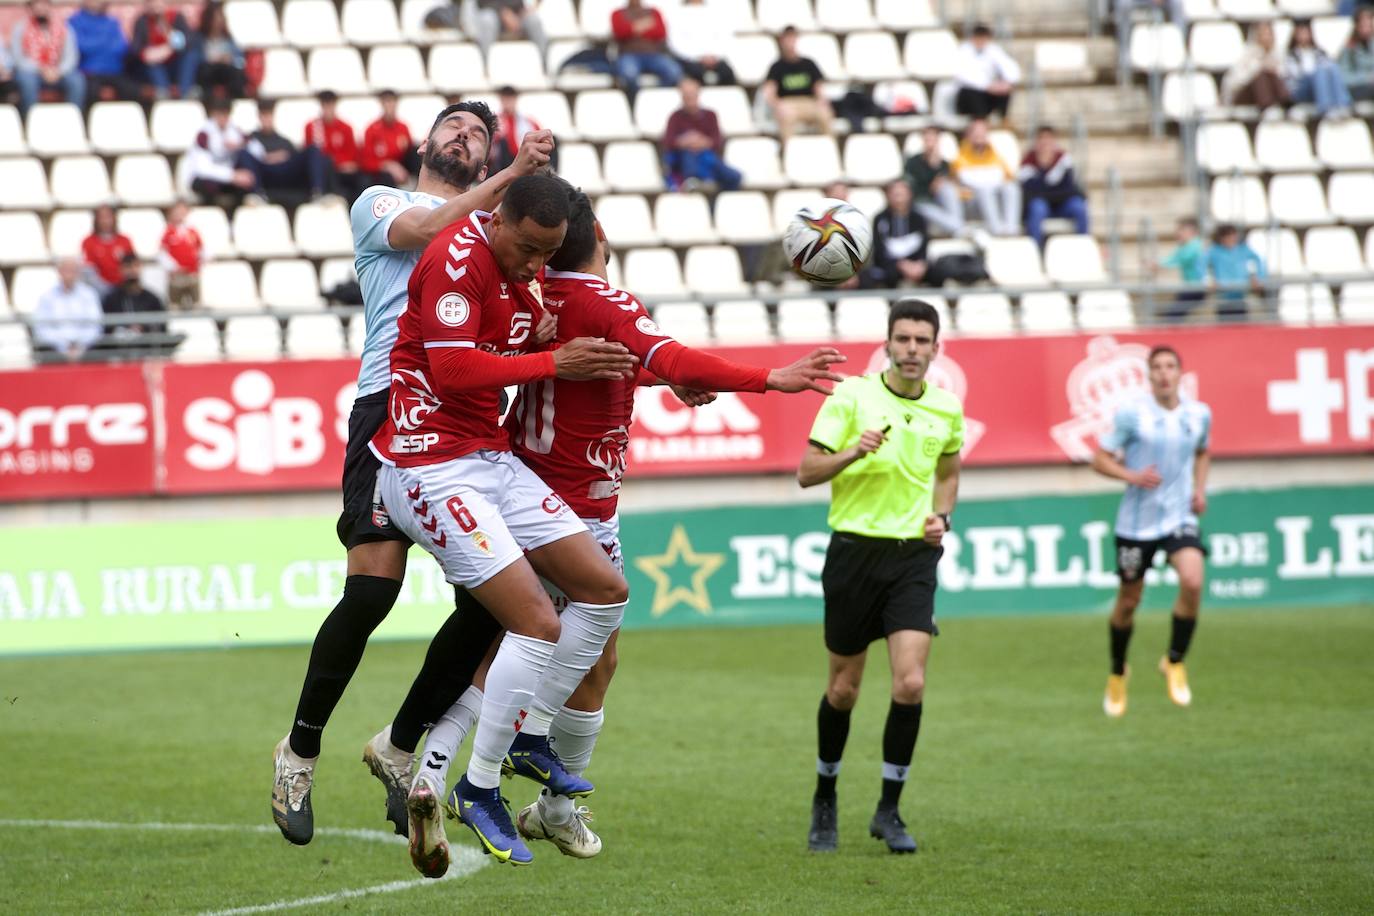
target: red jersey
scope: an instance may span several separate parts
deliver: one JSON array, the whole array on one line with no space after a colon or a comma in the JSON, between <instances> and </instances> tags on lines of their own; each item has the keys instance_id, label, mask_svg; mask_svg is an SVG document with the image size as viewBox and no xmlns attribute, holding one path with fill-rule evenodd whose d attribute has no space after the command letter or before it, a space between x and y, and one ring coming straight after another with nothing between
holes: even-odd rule
<instances>
[{"instance_id":1,"label":"red jersey","mask_svg":"<svg viewBox=\"0 0 1374 916\"><path fill-rule=\"evenodd\" d=\"M179 226L167 225L161 241L161 247L175 263L179 271L190 274L198 273L201 261L202 241L197 231L192 227L183 223Z\"/></svg>"},{"instance_id":2,"label":"red jersey","mask_svg":"<svg viewBox=\"0 0 1374 916\"><path fill-rule=\"evenodd\" d=\"M122 282L121 261L127 254L134 253L134 247L130 239L124 235L116 234L106 238L93 233L82 242L83 259L94 268L98 276L105 282L111 285L118 285Z\"/></svg>"},{"instance_id":3,"label":"red jersey","mask_svg":"<svg viewBox=\"0 0 1374 916\"><path fill-rule=\"evenodd\" d=\"M580 381L550 378L523 385L507 422L513 452L544 481L582 518L610 519L616 514L621 480L625 470L636 380ZM546 278L544 306L559 319L557 339L561 343L579 337L599 337L622 344L639 359L643 369L662 378L705 390L764 390L768 370L742 366L689 349L664 334L633 295L613 288L593 274L548 270Z\"/></svg>"},{"instance_id":4,"label":"red jersey","mask_svg":"<svg viewBox=\"0 0 1374 916\"><path fill-rule=\"evenodd\" d=\"M327 124L321 119L316 118L307 124L305 134L305 145L318 145L337 167L358 162L358 151L356 137L351 126L337 118Z\"/></svg>"},{"instance_id":5,"label":"red jersey","mask_svg":"<svg viewBox=\"0 0 1374 916\"><path fill-rule=\"evenodd\" d=\"M359 152L361 169L368 172L379 172L386 161L401 161L412 145L411 134L406 124L398 120L390 124L379 118L366 128L362 145Z\"/></svg>"},{"instance_id":6,"label":"red jersey","mask_svg":"<svg viewBox=\"0 0 1374 916\"><path fill-rule=\"evenodd\" d=\"M478 212L445 228L425 249L409 281L407 306L397 320L398 337L390 356L391 376L388 417L370 444L382 461L404 467L438 464L479 450L510 451L510 440L499 424L501 387L554 376L553 352L529 353L534 329L542 314L538 280L524 286L507 280L498 267L484 231L491 214Z\"/></svg>"}]
</instances>

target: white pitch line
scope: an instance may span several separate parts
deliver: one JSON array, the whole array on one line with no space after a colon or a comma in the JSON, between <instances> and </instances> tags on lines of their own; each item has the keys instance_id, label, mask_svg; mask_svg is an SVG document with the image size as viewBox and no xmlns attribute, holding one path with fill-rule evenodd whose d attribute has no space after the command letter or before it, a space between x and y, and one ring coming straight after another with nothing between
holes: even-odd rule
<instances>
[{"instance_id":1,"label":"white pitch line","mask_svg":"<svg viewBox=\"0 0 1374 916\"><path fill-rule=\"evenodd\" d=\"M452 860L448 871L442 879L416 878L302 898L285 899L263 904L206 912L201 916L243 916L332 903L344 900L396 892L468 876L484 866L486 859L477 851L466 848L451 848ZM274 825L256 824L211 824L148 822L139 823L80 820L0 819L0 827L189 832L225 832L277 834L278 830ZM376 842L392 845L406 845L406 839L384 831L362 828L339 828L321 827L315 831L317 835Z\"/></svg>"}]
</instances>

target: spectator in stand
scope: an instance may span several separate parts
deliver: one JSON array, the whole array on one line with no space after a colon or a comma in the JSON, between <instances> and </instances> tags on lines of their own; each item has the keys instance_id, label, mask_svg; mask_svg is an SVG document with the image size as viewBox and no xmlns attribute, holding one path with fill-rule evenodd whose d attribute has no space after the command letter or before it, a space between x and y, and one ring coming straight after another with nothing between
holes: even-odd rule
<instances>
[{"instance_id":1,"label":"spectator in stand","mask_svg":"<svg viewBox=\"0 0 1374 916\"><path fill-rule=\"evenodd\" d=\"M163 99L170 97L190 98L196 88L200 56L194 34L180 12L167 8L166 0L145 0L143 12L134 23L131 50L139 62L145 84L151 86L156 98Z\"/></svg>"},{"instance_id":2,"label":"spectator in stand","mask_svg":"<svg viewBox=\"0 0 1374 916\"><path fill-rule=\"evenodd\" d=\"M1285 64L1285 76L1291 99L1295 102L1314 104L1319 117L1342 116L1348 113L1352 105L1352 100L1339 68L1322 49L1315 44L1310 19L1299 19L1294 21Z\"/></svg>"},{"instance_id":3,"label":"spectator in stand","mask_svg":"<svg viewBox=\"0 0 1374 916\"><path fill-rule=\"evenodd\" d=\"M922 130L922 149L907 159L903 173L913 194L916 209L928 221L951 235L959 235L964 229L963 202L959 186L952 176L950 163L944 159L939 149L941 134L937 127L929 126Z\"/></svg>"},{"instance_id":4,"label":"spectator in stand","mask_svg":"<svg viewBox=\"0 0 1374 916\"><path fill-rule=\"evenodd\" d=\"M700 85L694 78L686 77L678 84L683 105L669 117L662 140L662 148L666 166L668 187L673 190L695 190L701 183L709 183L721 190L736 191L741 183L741 173L724 162L722 156L724 141L715 112L700 106Z\"/></svg>"},{"instance_id":5,"label":"spectator in stand","mask_svg":"<svg viewBox=\"0 0 1374 916\"><path fill-rule=\"evenodd\" d=\"M142 286L141 265L137 256L131 253L125 256L120 262L121 282L106 293L101 301L101 309L106 316L166 312L166 306L155 294ZM164 334L167 327L164 323L144 318L129 322L115 322L110 324L108 334L109 342L117 347L120 342L128 343L145 334Z\"/></svg>"},{"instance_id":6,"label":"spectator in stand","mask_svg":"<svg viewBox=\"0 0 1374 916\"><path fill-rule=\"evenodd\" d=\"M514 87L507 85L498 90L499 104L498 129L490 145L487 173L492 176L514 162L524 136L528 133L542 129L538 122L519 110L519 94ZM550 166L556 170L558 163L558 153L555 146L550 157Z\"/></svg>"},{"instance_id":7,"label":"spectator in stand","mask_svg":"<svg viewBox=\"0 0 1374 916\"><path fill-rule=\"evenodd\" d=\"M1249 39L1240 56L1223 77L1221 83L1221 95L1223 103L1229 105L1252 105L1264 109L1288 103L1289 91L1284 79L1285 61L1282 53L1276 44L1272 23L1265 21L1251 23Z\"/></svg>"},{"instance_id":8,"label":"spectator in stand","mask_svg":"<svg viewBox=\"0 0 1374 916\"><path fill-rule=\"evenodd\" d=\"M236 206L245 194L256 189L256 179L253 172L235 163L245 141L242 133L230 120L230 102L223 99L212 99L206 105L208 118L187 152L191 188L207 203L219 203L219 198L228 197L230 206Z\"/></svg>"},{"instance_id":9,"label":"spectator in stand","mask_svg":"<svg viewBox=\"0 0 1374 916\"><path fill-rule=\"evenodd\" d=\"M463 24L463 30L473 37L485 57L492 43L499 39L528 39L537 45L542 55L546 50L548 41L539 16L524 0L463 0L461 20Z\"/></svg>"},{"instance_id":10,"label":"spectator in stand","mask_svg":"<svg viewBox=\"0 0 1374 916\"><path fill-rule=\"evenodd\" d=\"M617 50L615 74L632 103L641 75L646 72L654 75L662 86L676 86L682 77L682 68L668 51L666 22L658 10L644 4L643 0L630 0L627 6L613 13L611 21L612 31Z\"/></svg>"},{"instance_id":11,"label":"spectator in stand","mask_svg":"<svg viewBox=\"0 0 1374 916\"><path fill-rule=\"evenodd\" d=\"M121 281L120 263L125 256L134 253L133 242L126 236L118 233L115 208L107 204L97 207L93 213L93 232L82 241L82 256L87 269L87 281L101 294Z\"/></svg>"},{"instance_id":12,"label":"spectator in stand","mask_svg":"<svg viewBox=\"0 0 1374 916\"><path fill-rule=\"evenodd\" d=\"M37 356L58 355L69 361L78 361L86 351L103 336L103 328L100 298L94 289L80 280L81 266L74 257L64 257L57 262L59 281L57 285L39 297L32 319L31 331Z\"/></svg>"},{"instance_id":13,"label":"spectator in stand","mask_svg":"<svg viewBox=\"0 0 1374 916\"><path fill-rule=\"evenodd\" d=\"M222 3L212 2L207 5L202 14L198 38L201 59L197 79L203 98L244 98L246 83L244 54L229 32Z\"/></svg>"},{"instance_id":14,"label":"spectator in stand","mask_svg":"<svg viewBox=\"0 0 1374 916\"><path fill-rule=\"evenodd\" d=\"M1053 128L1043 125L1038 129L1034 146L1023 158L1018 174L1025 203L1025 224L1027 232L1042 249L1045 241L1043 223L1048 218L1071 219L1075 225L1075 233L1086 234L1090 231L1087 202L1083 190L1077 183L1072 160L1061 145Z\"/></svg>"},{"instance_id":15,"label":"spectator in stand","mask_svg":"<svg viewBox=\"0 0 1374 916\"><path fill-rule=\"evenodd\" d=\"M129 46L119 20L108 12L108 0L84 0L82 7L67 20L67 26L73 35L79 52L79 68L86 80L86 97L93 101L132 98L133 92L125 74Z\"/></svg>"},{"instance_id":16,"label":"spectator in stand","mask_svg":"<svg viewBox=\"0 0 1374 916\"><path fill-rule=\"evenodd\" d=\"M166 210L166 227L162 237L158 260L168 276L168 299L171 304L183 309L194 308L199 300L199 272L202 261L203 243L198 231L188 224L189 206L183 201L178 201Z\"/></svg>"},{"instance_id":17,"label":"spectator in stand","mask_svg":"<svg viewBox=\"0 0 1374 916\"><path fill-rule=\"evenodd\" d=\"M915 206L911 189L904 179L899 178L889 182L885 189L887 206L873 221L872 263L864 272L863 284L866 288L889 289L904 285L918 285L926 275L928 230L924 219Z\"/></svg>"},{"instance_id":18,"label":"spectator in stand","mask_svg":"<svg viewBox=\"0 0 1374 916\"><path fill-rule=\"evenodd\" d=\"M14 66L4 36L0 35L0 104L13 104L17 99L17 86L14 79Z\"/></svg>"},{"instance_id":19,"label":"spectator in stand","mask_svg":"<svg viewBox=\"0 0 1374 916\"><path fill-rule=\"evenodd\" d=\"M720 0L710 4L705 0L684 0L683 4L669 13L669 45L685 75L707 85L734 85L737 81L733 69L721 55L730 47L734 34L731 18L720 5Z\"/></svg>"},{"instance_id":20,"label":"spectator in stand","mask_svg":"<svg viewBox=\"0 0 1374 916\"><path fill-rule=\"evenodd\" d=\"M382 115L365 129L360 152L360 166L369 183L384 184L399 188L408 186L419 172L420 157L407 125L397 118L398 96L394 91L384 90L379 95Z\"/></svg>"},{"instance_id":21,"label":"spectator in stand","mask_svg":"<svg viewBox=\"0 0 1374 916\"><path fill-rule=\"evenodd\" d=\"M762 88L762 93L777 122L780 138L784 143L791 137L799 125L809 125L822 134L831 134L833 130L833 111L824 91L823 76L817 64L809 58L801 57L797 51L798 33L795 27L787 26L778 37L780 58L771 65Z\"/></svg>"},{"instance_id":22,"label":"spectator in stand","mask_svg":"<svg viewBox=\"0 0 1374 916\"><path fill-rule=\"evenodd\" d=\"M1338 60L1339 66L1346 86L1352 98L1358 101L1374 99L1374 8L1364 6L1355 11L1352 33Z\"/></svg>"},{"instance_id":23,"label":"spectator in stand","mask_svg":"<svg viewBox=\"0 0 1374 916\"><path fill-rule=\"evenodd\" d=\"M952 173L959 183L971 193L975 204L990 232L995 235L1012 236L1020 233L1021 197L1020 188L1011 169L988 141L988 125L985 119L975 119L969 123L957 157L951 167Z\"/></svg>"},{"instance_id":24,"label":"spectator in stand","mask_svg":"<svg viewBox=\"0 0 1374 916\"><path fill-rule=\"evenodd\" d=\"M822 189L822 193L825 198L849 202L850 196L850 187L844 180L835 180L825 185Z\"/></svg>"},{"instance_id":25,"label":"spectator in stand","mask_svg":"<svg viewBox=\"0 0 1374 916\"><path fill-rule=\"evenodd\" d=\"M959 46L955 75L958 91L955 102L957 113L974 118L985 118L995 113L1006 119L1012 91L1021 78L1020 67L1001 46L993 42L991 29L986 24L978 24L973 29L969 38Z\"/></svg>"},{"instance_id":26,"label":"spectator in stand","mask_svg":"<svg viewBox=\"0 0 1374 916\"><path fill-rule=\"evenodd\" d=\"M355 132L351 126L337 117L338 94L328 90L319 93L320 116L307 124L305 132L305 146L317 146L322 150L332 167L331 189L346 198L350 205L362 191L358 149Z\"/></svg>"},{"instance_id":27,"label":"spectator in stand","mask_svg":"<svg viewBox=\"0 0 1374 916\"><path fill-rule=\"evenodd\" d=\"M52 14L50 0L29 0L28 15L15 23L11 37L10 50L13 61L13 78L19 89L21 114L38 101L40 92L45 89L60 91L67 102L83 107L85 99L85 82L79 67L78 46L61 17Z\"/></svg>"},{"instance_id":28,"label":"spectator in stand","mask_svg":"<svg viewBox=\"0 0 1374 916\"><path fill-rule=\"evenodd\" d=\"M1240 239L1239 230L1235 225L1223 224L1215 229L1212 246L1208 249L1206 263L1210 278L1209 289L1216 293L1216 315L1219 320L1244 320L1247 314L1246 289L1263 294L1266 271L1262 258Z\"/></svg>"},{"instance_id":29,"label":"spectator in stand","mask_svg":"<svg viewBox=\"0 0 1374 916\"><path fill-rule=\"evenodd\" d=\"M275 101L261 98L258 103L259 128L251 134L236 160L236 167L249 173L251 177L248 190L263 195L273 191L308 189L312 199L321 196L328 189L329 162L317 145L298 150L293 143L275 130Z\"/></svg>"},{"instance_id":30,"label":"spectator in stand","mask_svg":"<svg viewBox=\"0 0 1374 916\"><path fill-rule=\"evenodd\" d=\"M1179 291L1173 304L1162 311L1161 318L1167 321L1179 320L1187 316L1206 296L1203 286L1207 278L1207 256L1201 239L1197 220L1192 218L1179 219L1176 230L1176 246L1170 254L1160 261L1158 267L1178 269L1181 282L1199 288Z\"/></svg>"}]
</instances>

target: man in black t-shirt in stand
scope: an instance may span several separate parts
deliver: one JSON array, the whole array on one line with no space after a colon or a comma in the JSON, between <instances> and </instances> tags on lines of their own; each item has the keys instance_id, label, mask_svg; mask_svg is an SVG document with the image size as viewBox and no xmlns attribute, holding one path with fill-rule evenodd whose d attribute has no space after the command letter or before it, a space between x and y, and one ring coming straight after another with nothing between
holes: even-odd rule
<instances>
[{"instance_id":1,"label":"man in black t-shirt in stand","mask_svg":"<svg viewBox=\"0 0 1374 916\"><path fill-rule=\"evenodd\" d=\"M798 125L809 125L822 134L832 134L833 111L824 93L823 76L817 64L809 58L801 57L797 52L798 33L795 27L787 26L779 36L780 58L769 68L763 88L764 98L772 111L778 125L780 140L785 143L795 131Z\"/></svg>"},{"instance_id":2,"label":"man in black t-shirt in stand","mask_svg":"<svg viewBox=\"0 0 1374 916\"><path fill-rule=\"evenodd\" d=\"M246 169L254 174L257 182L252 192L266 196L271 192L287 192L308 190L311 199L321 196L327 187L329 165L323 152L318 146L308 146L300 150L288 139L275 130L275 100L263 99L258 101L259 129L250 135L235 164L237 168Z\"/></svg>"}]
</instances>

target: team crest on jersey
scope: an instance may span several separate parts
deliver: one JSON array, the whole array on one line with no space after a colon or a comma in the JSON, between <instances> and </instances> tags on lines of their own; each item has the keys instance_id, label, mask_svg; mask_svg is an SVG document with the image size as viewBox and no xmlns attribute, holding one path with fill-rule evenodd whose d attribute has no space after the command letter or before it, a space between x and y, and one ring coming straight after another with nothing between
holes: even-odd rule
<instances>
[{"instance_id":1,"label":"team crest on jersey","mask_svg":"<svg viewBox=\"0 0 1374 916\"><path fill-rule=\"evenodd\" d=\"M491 556L493 552L491 539L488 534L480 530L476 530L470 535L470 539L475 546L487 556Z\"/></svg>"},{"instance_id":2,"label":"team crest on jersey","mask_svg":"<svg viewBox=\"0 0 1374 916\"><path fill-rule=\"evenodd\" d=\"M930 364L926 373L926 381L952 393L962 403L966 401L969 388L967 376L961 366L948 354L947 350L942 350ZM964 443L960 454L967 456L976 446L986 431L986 424L965 414ZM883 372L890 366L890 360L885 346L878 346L871 355L865 373ZM908 424L912 421L906 418Z\"/></svg>"},{"instance_id":3,"label":"team crest on jersey","mask_svg":"<svg viewBox=\"0 0 1374 916\"><path fill-rule=\"evenodd\" d=\"M650 336L656 336L660 337L665 336L661 329L649 316L645 315L636 320L635 326L640 332Z\"/></svg>"},{"instance_id":4,"label":"team crest on jersey","mask_svg":"<svg viewBox=\"0 0 1374 916\"><path fill-rule=\"evenodd\" d=\"M458 293L450 292L441 297L436 304L436 315L440 322L449 327L459 327L466 323L470 315L469 303L464 296Z\"/></svg>"},{"instance_id":5,"label":"team crest on jersey","mask_svg":"<svg viewBox=\"0 0 1374 916\"><path fill-rule=\"evenodd\" d=\"M375 219L380 219L390 212L394 210L400 205L401 201L397 195L385 194L377 197L372 204L372 212Z\"/></svg>"},{"instance_id":6,"label":"team crest on jersey","mask_svg":"<svg viewBox=\"0 0 1374 916\"><path fill-rule=\"evenodd\" d=\"M529 282L528 287L529 291L538 304L543 305L542 287L537 279L534 279Z\"/></svg>"},{"instance_id":7,"label":"team crest on jersey","mask_svg":"<svg viewBox=\"0 0 1374 916\"><path fill-rule=\"evenodd\" d=\"M922 448L923 454L927 457L935 457L939 455L941 447L941 443L939 439L933 438L925 438L922 444Z\"/></svg>"}]
</instances>

